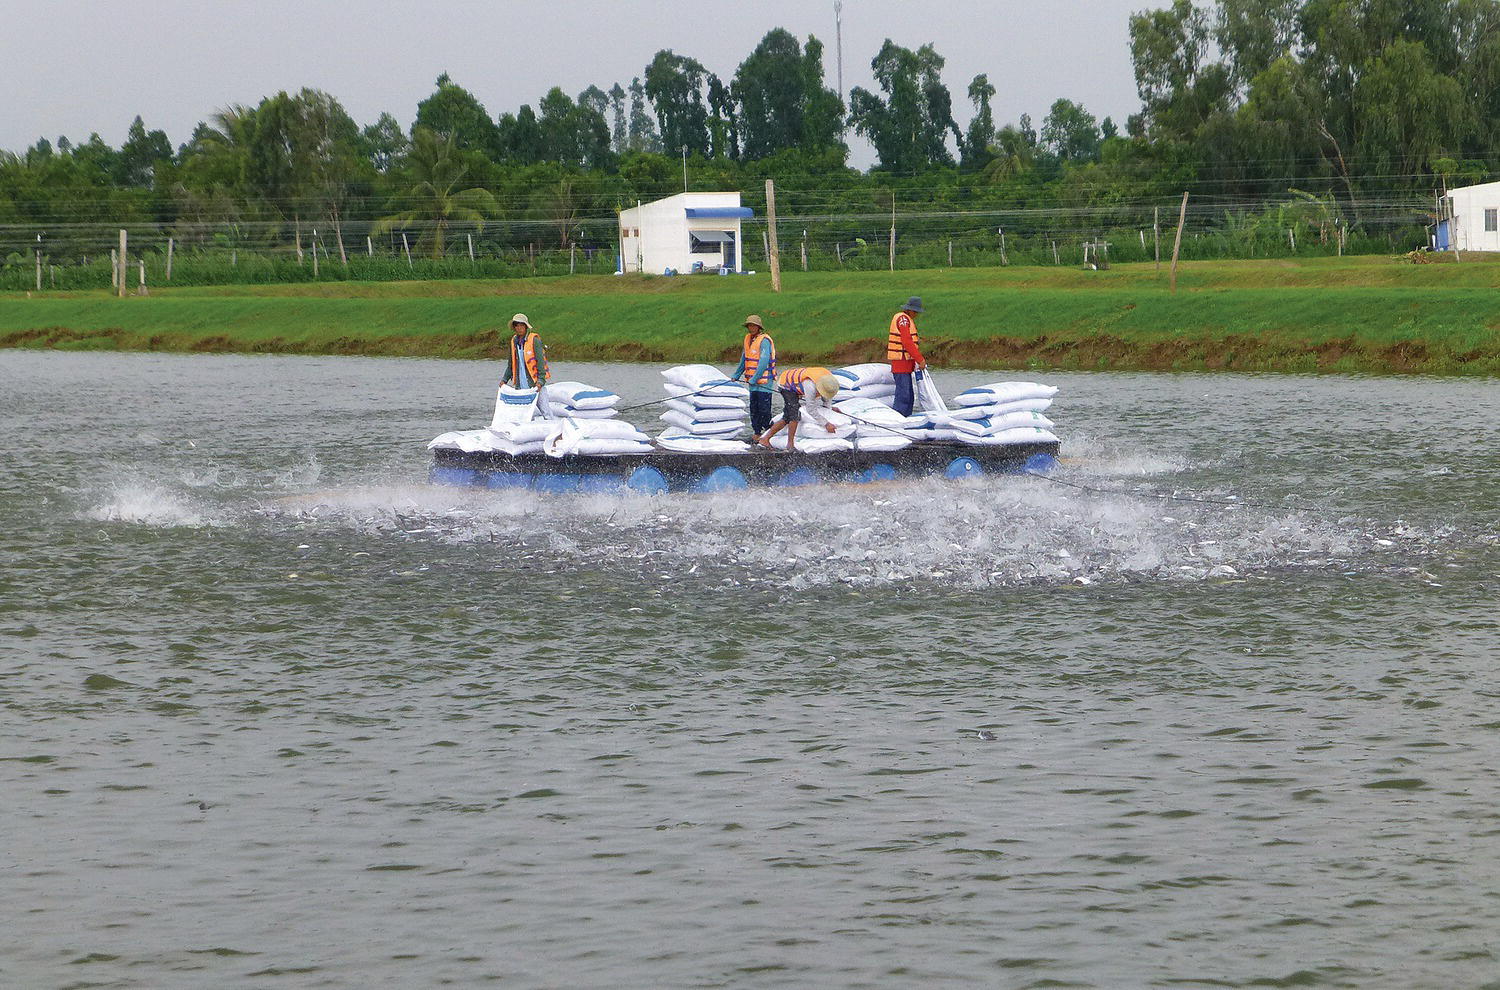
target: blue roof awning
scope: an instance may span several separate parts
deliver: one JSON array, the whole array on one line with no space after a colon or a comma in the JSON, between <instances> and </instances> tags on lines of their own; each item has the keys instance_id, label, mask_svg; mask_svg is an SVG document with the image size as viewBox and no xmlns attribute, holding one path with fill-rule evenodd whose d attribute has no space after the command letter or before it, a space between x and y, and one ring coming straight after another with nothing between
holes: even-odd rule
<instances>
[{"instance_id":1,"label":"blue roof awning","mask_svg":"<svg viewBox=\"0 0 1500 990\"><path fill-rule=\"evenodd\" d=\"M686 216L690 219L707 219L732 218L741 219L754 217L753 211L747 207L702 207L698 208L685 208Z\"/></svg>"}]
</instances>

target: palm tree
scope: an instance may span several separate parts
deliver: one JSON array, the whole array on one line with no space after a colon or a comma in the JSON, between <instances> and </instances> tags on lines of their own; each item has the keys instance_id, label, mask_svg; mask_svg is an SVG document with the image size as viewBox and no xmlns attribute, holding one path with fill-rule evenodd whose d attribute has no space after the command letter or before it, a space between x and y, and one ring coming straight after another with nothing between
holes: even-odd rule
<instances>
[{"instance_id":1,"label":"palm tree","mask_svg":"<svg viewBox=\"0 0 1500 990\"><path fill-rule=\"evenodd\" d=\"M484 217L498 212L498 205L491 192L477 187L457 189L467 170L467 165L458 160L452 135L441 136L426 128L416 128L406 162L408 173L414 182L399 199L410 208L380 219L373 227L372 234L379 235L394 230L415 227L420 231L418 250L426 248L430 257L440 258L444 256L446 232L454 224L472 224L482 229Z\"/></svg>"}]
</instances>

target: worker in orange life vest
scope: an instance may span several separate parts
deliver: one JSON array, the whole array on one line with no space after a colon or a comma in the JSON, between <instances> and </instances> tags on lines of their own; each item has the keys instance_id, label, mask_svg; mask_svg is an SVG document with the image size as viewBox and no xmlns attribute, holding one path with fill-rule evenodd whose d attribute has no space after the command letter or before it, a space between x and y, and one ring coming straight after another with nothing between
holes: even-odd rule
<instances>
[{"instance_id":1,"label":"worker in orange life vest","mask_svg":"<svg viewBox=\"0 0 1500 990\"><path fill-rule=\"evenodd\" d=\"M832 401L840 389L839 380L825 367L789 368L777 376L777 389L783 400L783 413L782 422L772 427L762 435L756 437L756 442L761 446L769 448L771 438L783 428L788 430L787 452L795 451L795 440L805 400L807 414L830 434L837 429L825 416L832 411Z\"/></svg>"},{"instance_id":2,"label":"worker in orange life vest","mask_svg":"<svg viewBox=\"0 0 1500 990\"><path fill-rule=\"evenodd\" d=\"M775 348L773 339L764 329L761 319L758 315L749 315L744 324L746 330L741 359L731 378L745 381L749 387L749 408L752 433L757 436L769 429L771 422L771 398L776 384Z\"/></svg>"},{"instance_id":3,"label":"worker in orange life vest","mask_svg":"<svg viewBox=\"0 0 1500 990\"><path fill-rule=\"evenodd\" d=\"M525 314L517 313L512 317L510 326L514 334L509 343L509 362L501 382L519 389L542 388L550 376L544 348L537 333L533 330Z\"/></svg>"},{"instance_id":4,"label":"worker in orange life vest","mask_svg":"<svg viewBox=\"0 0 1500 990\"><path fill-rule=\"evenodd\" d=\"M896 389L893 408L903 416L911 416L914 404L913 374L926 371L926 362L920 351L915 315L923 312L921 297L913 296L891 320L888 333L887 359L890 363Z\"/></svg>"}]
</instances>

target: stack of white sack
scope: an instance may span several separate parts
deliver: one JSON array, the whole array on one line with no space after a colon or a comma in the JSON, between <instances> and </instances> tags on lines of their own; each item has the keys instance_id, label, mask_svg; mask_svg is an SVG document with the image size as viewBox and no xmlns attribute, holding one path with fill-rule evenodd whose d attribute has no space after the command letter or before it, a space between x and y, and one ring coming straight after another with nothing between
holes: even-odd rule
<instances>
[{"instance_id":1,"label":"stack of white sack","mask_svg":"<svg viewBox=\"0 0 1500 990\"><path fill-rule=\"evenodd\" d=\"M894 411L888 404L879 399L864 397L836 401L834 415L852 424L852 429L849 436L853 449L864 451L885 451L901 449L912 444L912 439L905 430L907 419Z\"/></svg>"},{"instance_id":2,"label":"stack of white sack","mask_svg":"<svg viewBox=\"0 0 1500 990\"><path fill-rule=\"evenodd\" d=\"M661 441L678 441L702 438L720 441L733 441L744 429L748 416L748 388L744 383L727 380L721 371L709 365L683 365L663 371L664 387L669 397L665 411L658 417L669 426L659 435Z\"/></svg>"},{"instance_id":3,"label":"stack of white sack","mask_svg":"<svg viewBox=\"0 0 1500 990\"><path fill-rule=\"evenodd\" d=\"M894 378L888 364L872 363L851 366L834 370L833 374L840 380L840 390L836 397L839 401L857 398L875 399L887 406L893 405L895 392Z\"/></svg>"},{"instance_id":4,"label":"stack of white sack","mask_svg":"<svg viewBox=\"0 0 1500 990\"><path fill-rule=\"evenodd\" d=\"M1028 382L1000 382L975 387L960 393L945 417L933 416L933 424L954 430L952 439L965 443L995 446L1039 442L1059 442L1052 430L1055 424L1042 414L1051 406L1057 387Z\"/></svg>"},{"instance_id":5,"label":"stack of white sack","mask_svg":"<svg viewBox=\"0 0 1500 990\"><path fill-rule=\"evenodd\" d=\"M443 434L428 443L428 448L456 450L468 453L503 453L511 455L541 453L542 443L552 424L533 421L537 405L536 389L514 389L502 384L497 395L495 411L490 428L480 430L458 431Z\"/></svg>"},{"instance_id":6,"label":"stack of white sack","mask_svg":"<svg viewBox=\"0 0 1500 990\"><path fill-rule=\"evenodd\" d=\"M536 425L547 425L549 429L541 444L542 451L551 457L560 458L568 456L612 456L650 453L653 449L650 437L628 422L618 419L560 419Z\"/></svg>"},{"instance_id":7,"label":"stack of white sack","mask_svg":"<svg viewBox=\"0 0 1500 990\"><path fill-rule=\"evenodd\" d=\"M539 412L550 417L564 417L578 419L610 419L619 415L614 407L620 402L620 396L610 391L579 382L566 381L547 384L542 401L539 405Z\"/></svg>"}]
</instances>

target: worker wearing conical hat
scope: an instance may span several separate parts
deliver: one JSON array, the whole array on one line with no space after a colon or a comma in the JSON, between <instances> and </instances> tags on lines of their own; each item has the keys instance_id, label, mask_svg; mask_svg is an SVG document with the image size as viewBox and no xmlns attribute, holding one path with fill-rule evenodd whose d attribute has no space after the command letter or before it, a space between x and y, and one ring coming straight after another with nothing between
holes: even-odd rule
<instances>
[{"instance_id":1,"label":"worker wearing conical hat","mask_svg":"<svg viewBox=\"0 0 1500 990\"><path fill-rule=\"evenodd\" d=\"M537 333L533 330L525 313L516 313L509 322L513 335L509 343L509 362L501 382L518 389L539 388L547 383L549 372L544 348Z\"/></svg>"},{"instance_id":2,"label":"worker wearing conical hat","mask_svg":"<svg viewBox=\"0 0 1500 990\"><path fill-rule=\"evenodd\" d=\"M836 428L826 417L832 411L832 401L839 391L839 381L828 369L820 367L786 369L777 376L777 389L783 400L783 420L755 438L760 446L769 448L771 438L783 428L788 429L787 452L795 451L795 440L805 403L805 410L813 421L823 426L827 433L834 433Z\"/></svg>"},{"instance_id":3,"label":"worker wearing conical hat","mask_svg":"<svg viewBox=\"0 0 1500 990\"><path fill-rule=\"evenodd\" d=\"M758 436L771 426L771 399L776 383L775 348L773 338L766 332L759 315L749 315L744 324L746 330L740 362L730 378L745 381L749 388L749 407L752 432Z\"/></svg>"}]
</instances>

